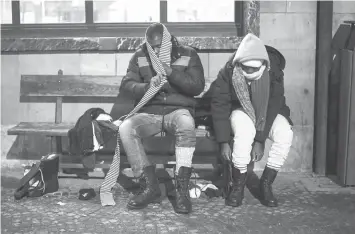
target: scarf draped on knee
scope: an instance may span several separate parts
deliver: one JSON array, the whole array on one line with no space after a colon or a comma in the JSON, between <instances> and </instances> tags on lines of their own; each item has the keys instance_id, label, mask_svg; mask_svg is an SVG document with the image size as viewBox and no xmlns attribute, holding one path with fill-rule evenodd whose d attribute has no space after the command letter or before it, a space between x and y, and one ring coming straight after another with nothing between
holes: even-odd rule
<instances>
[{"instance_id":1,"label":"scarf draped on knee","mask_svg":"<svg viewBox=\"0 0 355 234\"><path fill-rule=\"evenodd\" d=\"M136 113L152 98L156 95L163 85L167 82L166 75L167 75L163 66L162 63L164 63L170 66L171 60L171 50L172 46L170 33L163 24L163 34L161 46L160 51L158 57L151 46L148 42L147 37L147 31L146 34L145 43L147 47L148 53L154 69L158 75L163 76L160 84L156 86L151 86L144 95L139 102L129 114L125 116L122 116L123 120L120 124L132 116ZM116 183L117 179L119 175L120 165L120 135L118 130L117 135L117 142L113 159L112 163L108 172L100 188L100 198L102 206L110 206L115 205L112 192L111 190Z\"/></svg>"}]
</instances>

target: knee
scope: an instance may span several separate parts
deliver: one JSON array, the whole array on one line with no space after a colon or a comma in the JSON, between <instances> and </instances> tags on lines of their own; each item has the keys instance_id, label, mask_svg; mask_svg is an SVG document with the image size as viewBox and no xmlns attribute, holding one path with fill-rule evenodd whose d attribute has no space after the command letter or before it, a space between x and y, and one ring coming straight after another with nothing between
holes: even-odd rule
<instances>
[{"instance_id":1,"label":"knee","mask_svg":"<svg viewBox=\"0 0 355 234\"><path fill-rule=\"evenodd\" d=\"M282 143L291 145L292 144L293 136L293 132L292 127L288 121L287 120L287 119L282 116L278 116L275 122L273 123L275 124L274 128L272 132L272 140L277 143Z\"/></svg>"},{"instance_id":2,"label":"knee","mask_svg":"<svg viewBox=\"0 0 355 234\"><path fill-rule=\"evenodd\" d=\"M183 114L176 118L175 127L176 146L179 147L194 147L196 144L196 140L195 125L193 117L191 115Z\"/></svg>"},{"instance_id":3,"label":"knee","mask_svg":"<svg viewBox=\"0 0 355 234\"><path fill-rule=\"evenodd\" d=\"M256 132L255 126L252 120L251 119L244 111L240 110L237 110L233 111L230 118L232 130L235 137L236 138L237 138L241 137L245 139L249 139L253 140L255 138Z\"/></svg>"},{"instance_id":4,"label":"knee","mask_svg":"<svg viewBox=\"0 0 355 234\"><path fill-rule=\"evenodd\" d=\"M194 118L190 115L184 114L182 115L181 115L176 118L175 129L177 134L182 133L190 133L195 134L195 125Z\"/></svg>"},{"instance_id":5,"label":"knee","mask_svg":"<svg viewBox=\"0 0 355 234\"><path fill-rule=\"evenodd\" d=\"M134 130L133 132L133 124L131 120L130 119L126 119L128 120L123 121L119 128L119 133L121 138L123 138L133 134Z\"/></svg>"}]
</instances>

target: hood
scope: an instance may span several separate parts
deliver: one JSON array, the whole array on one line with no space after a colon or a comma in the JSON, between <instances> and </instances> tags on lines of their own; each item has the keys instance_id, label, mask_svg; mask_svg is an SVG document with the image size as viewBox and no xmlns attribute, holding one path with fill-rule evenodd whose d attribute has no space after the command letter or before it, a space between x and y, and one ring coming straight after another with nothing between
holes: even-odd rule
<instances>
[{"instance_id":1,"label":"hood","mask_svg":"<svg viewBox=\"0 0 355 234\"><path fill-rule=\"evenodd\" d=\"M266 45L265 46L267 51L269 55L270 60L274 60L275 64L276 67L276 65L282 70L284 70L286 65L286 61L283 55L278 50L273 47ZM273 61L270 62L273 63Z\"/></svg>"},{"instance_id":2,"label":"hood","mask_svg":"<svg viewBox=\"0 0 355 234\"><path fill-rule=\"evenodd\" d=\"M244 37L239 46L237 50L233 59L233 65L237 62L241 63L252 60L262 60L266 61L266 65L269 70L270 68L270 62L268 54L264 44L259 38L254 35L250 33Z\"/></svg>"}]
</instances>

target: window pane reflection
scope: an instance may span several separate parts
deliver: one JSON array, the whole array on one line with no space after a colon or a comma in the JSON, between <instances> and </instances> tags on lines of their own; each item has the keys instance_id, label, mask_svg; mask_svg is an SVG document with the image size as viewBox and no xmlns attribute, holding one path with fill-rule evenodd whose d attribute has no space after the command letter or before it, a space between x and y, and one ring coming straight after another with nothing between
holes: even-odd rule
<instances>
[{"instance_id":1,"label":"window pane reflection","mask_svg":"<svg viewBox=\"0 0 355 234\"><path fill-rule=\"evenodd\" d=\"M11 0L1 0L0 5L1 3L1 24L11 24L12 22L12 15Z\"/></svg>"},{"instance_id":2,"label":"window pane reflection","mask_svg":"<svg viewBox=\"0 0 355 234\"><path fill-rule=\"evenodd\" d=\"M167 7L168 22L234 22L234 0L168 0Z\"/></svg>"},{"instance_id":3,"label":"window pane reflection","mask_svg":"<svg viewBox=\"0 0 355 234\"><path fill-rule=\"evenodd\" d=\"M155 22L159 21L160 17L160 0L122 0L100 1L96 0L98 1L94 1L94 22Z\"/></svg>"},{"instance_id":4,"label":"window pane reflection","mask_svg":"<svg viewBox=\"0 0 355 234\"><path fill-rule=\"evenodd\" d=\"M66 0L62 1L50 0L20 0L20 11L21 23L27 23L31 24L40 23L85 23L85 0Z\"/></svg>"}]
</instances>

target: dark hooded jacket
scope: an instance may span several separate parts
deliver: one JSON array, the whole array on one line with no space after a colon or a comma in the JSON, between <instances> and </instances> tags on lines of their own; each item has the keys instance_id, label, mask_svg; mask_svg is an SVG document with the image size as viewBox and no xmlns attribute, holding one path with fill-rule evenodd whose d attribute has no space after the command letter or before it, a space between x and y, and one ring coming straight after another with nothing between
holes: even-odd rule
<instances>
[{"instance_id":1,"label":"dark hooded jacket","mask_svg":"<svg viewBox=\"0 0 355 234\"><path fill-rule=\"evenodd\" d=\"M68 134L69 142L69 151L71 155L86 155L93 152L94 145L93 140L93 123L96 138L99 144L99 145L103 145L113 138L116 134L117 129L112 128L113 124L106 124L105 121L96 121L96 118L101 114L107 114L103 109L99 108L90 108L81 116L79 118L73 128L69 130Z\"/></svg>"},{"instance_id":2,"label":"dark hooded jacket","mask_svg":"<svg viewBox=\"0 0 355 234\"><path fill-rule=\"evenodd\" d=\"M181 108L188 109L193 116L196 103L194 96L198 96L204 89L205 83L203 66L197 53L193 48L186 46L179 45L174 37L172 37L172 41L171 64L172 72L168 79L168 83L163 86L156 96L149 101L139 112L161 115L165 115ZM149 89L150 79L156 75L155 69L154 70L147 50L145 44L136 51L130 60L127 72L123 79L120 87L120 91L130 93L134 98L137 104L144 94Z\"/></svg>"},{"instance_id":3,"label":"dark hooded jacket","mask_svg":"<svg viewBox=\"0 0 355 234\"><path fill-rule=\"evenodd\" d=\"M241 108L241 105L234 90L232 82L233 68L232 62L235 52L220 71L216 80L212 84L210 88L211 102L211 111L213 122L213 127L217 142L221 143L224 142L229 142L232 138L231 124L229 119L232 111L238 108ZM266 120L264 130L256 133L255 141L264 143L267 137L273 123L277 115L280 114L287 118L291 125L292 123L290 116L290 110L286 103L284 93L283 70L285 67L285 60L282 54L274 48L269 46L265 46L269 55L270 63L270 69L269 73L270 81L270 86L269 103L268 101Z\"/></svg>"}]
</instances>

